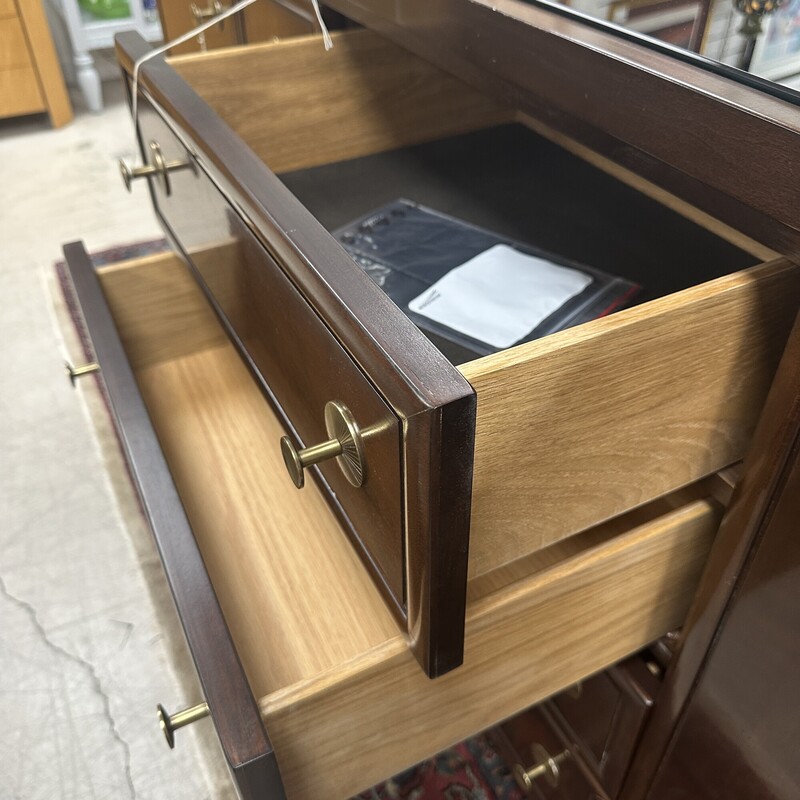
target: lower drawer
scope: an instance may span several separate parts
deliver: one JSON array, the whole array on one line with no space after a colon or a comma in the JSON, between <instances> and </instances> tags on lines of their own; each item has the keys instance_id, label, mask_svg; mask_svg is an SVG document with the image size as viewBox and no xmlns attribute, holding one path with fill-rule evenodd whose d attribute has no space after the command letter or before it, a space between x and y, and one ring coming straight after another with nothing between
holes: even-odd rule
<instances>
[{"instance_id":1,"label":"lower drawer","mask_svg":"<svg viewBox=\"0 0 800 800\"><path fill-rule=\"evenodd\" d=\"M64 249L115 421L151 522L221 743L246 797L279 792L274 763L289 798L345 798L457 741L494 724L623 658L682 622L717 527L720 508L703 483L692 486L472 580L469 584L464 665L434 682L423 675L380 596L316 484L299 494L286 480L279 450L280 425L181 260L169 254L95 270L81 244Z\"/></svg>"},{"instance_id":2,"label":"lower drawer","mask_svg":"<svg viewBox=\"0 0 800 800\"><path fill-rule=\"evenodd\" d=\"M617 797L659 690L661 681L650 671L658 666L647 661L643 655L638 654L603 672L598 674L557 695L547 705L569 740L582 754L610 796Z\"/></svg>"},{"instance_id":3,"label":"lower drawer","mask_svg":"<svg viewBox=\"0 0 800 800\"><path fill-rule=\"evenodd\" d=\"M545 707L537 707L505 723L490 734L500 754L512 769L516 781L526 796L538 800L608 800L608 796L594 778L569 739Z\"/></svg>"}]
</instances>

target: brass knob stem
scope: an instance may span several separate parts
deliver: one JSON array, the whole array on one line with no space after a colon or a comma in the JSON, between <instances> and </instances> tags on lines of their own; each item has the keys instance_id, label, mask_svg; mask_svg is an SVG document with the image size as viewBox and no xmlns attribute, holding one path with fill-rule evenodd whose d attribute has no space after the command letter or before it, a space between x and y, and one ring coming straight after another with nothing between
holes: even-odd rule
<instances>
[{"instance_id":1,"label":"brass knob stem","mask_svg":"<svg viewBox=\"0 0 800 800\"><path fill-rule=\"evenodd\" d=\"M152 140L149 144L150 156L150 163L142 166L130 167L123 159L119 161L120 172L125 186L129 193L132 189L132 184L134 180L145 177L155 177L160 183L167 196L171 195L171 183L169 173L191 167L191 163L187 161L173 160L167 161L164 157L159 143Z\"/></svg>"},{"instance_id":2,"label":"brass knob stem","mask_svg":"<svg viewBox=\"0 0 800 800\"><path fill-rule=\"evenodd\" d=\"M353 486L360 487L365 482L366 464L364 452L362 431L347 406L338 401L329 401L325 408L325 424L330 439L322 443L298 450L287 435L281 438L280 444L284 462L291 478L297 488L303 488L305 480L304 472L306 468L330 459L336 458L346 478Z\"/></svg>"},{"instance_id":3,"label":"brass knob stem","mask_svg":"<svg viewBox=\"0 0 800 800\"><path fill-rule=\"evenodd\" d=\"M65 364L65 370L73 387L75 387L78 378L90 374L98 372L100 368L99 364L92 362L77 366L71 364L70 362L66 361Z\"/></svg>"},{"instance_id":4,"label":"brass knob stem","mask_svg":"<svg viewBox=\"0 0 800 800\"><path fill-rule=\"evenodd\" d=\"M190 9L196 25L200 25L207 20L219 15L230 8L218 0L214 0L210 5L205 8L201 8L195 3L191 4ZM224 19L220 23L220 30L224 30Z\"/></svg>"},{"instance_id":5,"label":"brass knob stem","mask_svg":"<svg viewBox=\"0 0 800 800\"><path fill-rule=\"evenodd\" d=\"M516 782L523 791L528 792L532 789L534 781L543 777L549 786L554 787L558 785L560 777L560 765L571 755L568 749L554 756L550 756L543 746L537 743L532 746L533 756L537 763L528 769L519 764L515 766L513 771Z\"/></svg>"},{"instance_id":6,"label":"brass knob stem","mask_svg":"<svg viewBox=\"0 0 800 800\"><path fill-rule=\"evenodd\" d=\"M174 732L179 729L210 715L210 710L207 703L202 703L190 708L179 711L174 714L170 715L160 703L157 707L157 712L159 723L170 749L174 749Z\"/></svg>"}]
</instances>

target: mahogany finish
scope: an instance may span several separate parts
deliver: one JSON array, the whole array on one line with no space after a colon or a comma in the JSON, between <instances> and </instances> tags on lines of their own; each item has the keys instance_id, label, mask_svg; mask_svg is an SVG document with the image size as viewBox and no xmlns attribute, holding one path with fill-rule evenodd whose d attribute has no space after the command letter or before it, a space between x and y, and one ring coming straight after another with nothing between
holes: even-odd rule
<instances>
[{"instance_id":1,"label":"mahogany finish","mask_svg":"<svg viewBox=\"0 0 800 800\"><path fill-rule=\"evenodd\" d=\"M800 123L795 106L541 8L509 0L461 2L457 0L409 0L401 6L373 0L334 0L331 5L485 90L490 91L790 256L800 256L800 191L792 166L800 155ZM795 531L800 505L800 322L787 349L711 558L676 657L640 742L643 716L613 748L636 757L621 794L624 799L795 797L800 778L793 756L798 737L796 672L800 557ZM337 338L408 430L403 457L415 466L406 490L409 569L408 630L421 630L414 652L430 675L442 674L460 662L465 596L448 588L466 574L466 532L468 528L475 398L468 385L396 310L336 252L332 259L330 237L256 156L235 142L228 126L160 59L142 69L143 85L179 126L187 147L199 150L211 181L243 199L230 218L250 226L258 245ZM195 659L218 680L208 694L234 692L240 704L236 726L222 713L222 743L246 739L231 761L245 785L270 787L278 774L260 718L251 730L252 701L228 635L220 618L222 644ZM205 570L190 560L190 589L205 596L200 607L221 618ZM210 631L197 631L197 615L179 604L190 642L205 643ZM140 39L125 35L120 42L122 61L128 65L145 51ZM619 759L612 780L617 787L631 759ZM215 663L233 658L233 684ZM240 756L248 748L255 754L251 771ZM685 120L685 136L675 136L675 119ZM88 263L82 251L71 251L71 259ZM720 784L722 771L730 770L731 783ZM581 796L597 788L581 781ZM163 475L164 465L156 462L154 476ZM641 708L649 706L645 691L639 698ZM119 347L113 335L105 346Z\"/></svg>"},{"instance_id":2,"label":"mahogany finish","mask_svg":"<svg viewBox=\"0 0 800 800\"><path fill-rule=\"evenodd\" d=\"M561 748L567 748L584 778L577 786L584 787L587 780L596 796L617 797L624 778L630 768L635 751L660 688L660 682L647 667L644 654L638 654L604 671L593 676L503 724L496 735L501 751L507 759L515 759L529 765L531 746L543 736L542 723L546 722L560 736ZM553 797L572 798L576 793L569 787L576 782L570 779Z\"/></svg>"},{"instance_id":3,"label":"mahogany finish","mask_svg":"<svg viewBox=\"0 0 800 800\"><path fill-rule=\"evenodd\" d=\"M254 235L242 217L199 166L171 175L172 193L168 195L158 185L152 187L156 211L166 229L189 264L253 375L298 447L307 447L327 440L323 411L327 400L339 400L349 407L360 427L377 431L365 440L366 478L363 487L352 487L334 460L313 467L362 559L373 574L391 609L405 627L403 488L398 456L402 439L400 421ZM139 131L144 142L158 141L167 160L187 159L186 149L148 101L141 98L139 113Z\"/></svg>"},{"instance_id":4,"label":"mahogany finish","mask_svg":"<svg viewBox=\"0 0 800 800\"><path fill-rule=\"evenodd\" d=\"M202 166L215 184L237 199L233 213L241 215L272 260L281 268L316 314L322 319L403 425L401 456L405 471L406 618L411 647L423 669L432 679L462 664L476 402L473 388L416 327L361 270L353 269L352 259L268 168L161 57L145 63L140 72L141 85L177 126L186 149L202 154ZM117 37L117 55L126 70L150 48L137 33ZM154 206L159 209L159 197L153 193Z\"/></svg>"},{"instance_id":5,"label":"mahogany finish","mask_svg":"<svg viewBox=\"0 0 800 800\"><path fill-rule=\"evenodd\" d=\"M510 768L520 765L527 769L534 765L533 745L542 745L550 757L557 756L568 749L571 755L559 763L559 775L557 785L552 787L544 776L535 779L528 796L540 800L608 800L608 796L584 759L584 754L561 726L558 719L553 715L550 704L544 704L528 710L492 730L489 735L502 758Z\"/></svg>"},{"instance_id":6,"label":"mahogany finish","mask_svg":"<svg viewBox=\"0 0 800 800\"><path fill-rule=\"evenodd\" d=\"M667 672L661 700L656 706L637 757L637 770L631 773L623 788L622 800L637 800L645 796L684 711L688 706L709 651L719 632L719 626L751 551L769 520L785 479L786 466L794 456L792 450L800 434L800 316L795 325L768 398L729 508L723 519L696 596L688 615L674 658Z\"/></svg>"},{"instance_id":7,"label":"mahogany finish","mask_svg":"<svg viewBox=\"0 0 800 800\"><path fill-rule=\"evenodd\" d=\"M513 0L405 0L401 5L372 0L332 0L327 4L453 74L580 141L786 255L800 255L800 189L791 166L800 159L800 116L797 106L614 34L537 5Z\"/></svg>"},{"instance_id":8,"label":"mahogany finish","mask_svg":"<svg viewBox=\"0 0 800 800\"><path fill-rule=\"evenodd\" d=\"M190 526L91 261L81 242L65 245L64 254L77 299L85 322L84 334L91 342L114 423L154 537L197 671L224 753L245 800L268 797L280 800L284 795L276 758Z\"/></svg>"},{"instance_id":9,"label":"mahogany finish","mask_svg":"<svg viewBox=\"0 0 800 800\"><path fill-rule=\"evenodd\" d=\"M769 500L752 549L737 582L698 679L647 798L651 800L671 800L724 797L730 800L794 800L800 792L800 761L797 754L800 741L800 683L797 679L800 647L800 538L797 533L800 516L800 428L797 424L797 411L800 406L800 382L795 382L789 417L795 424L772 457L785 463L773 475L776 487ZM793 362L779 379L778 393L790 391L787 378L797 376L799 358L795 347Z\"/></svg>"}]
</instances>

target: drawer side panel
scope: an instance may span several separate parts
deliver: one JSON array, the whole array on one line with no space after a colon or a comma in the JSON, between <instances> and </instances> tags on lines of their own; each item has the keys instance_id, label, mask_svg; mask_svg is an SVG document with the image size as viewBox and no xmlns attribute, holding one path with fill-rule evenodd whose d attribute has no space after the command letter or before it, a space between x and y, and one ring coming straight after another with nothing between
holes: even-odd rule
<instances>
[{"instance_id":1,"label":"drawer side panel","mask_svg":"<svg viewBox=\"0 0 800 800\"><path fill-rule=\"evenodd\" d=\"M478 401L470 564L471 578L633 508L719 470L744 456L795 316L800 295L800 269L785 261L778 261L720 279L462 366L461 371L477 391Z\"/></svg>"}]
</instances>

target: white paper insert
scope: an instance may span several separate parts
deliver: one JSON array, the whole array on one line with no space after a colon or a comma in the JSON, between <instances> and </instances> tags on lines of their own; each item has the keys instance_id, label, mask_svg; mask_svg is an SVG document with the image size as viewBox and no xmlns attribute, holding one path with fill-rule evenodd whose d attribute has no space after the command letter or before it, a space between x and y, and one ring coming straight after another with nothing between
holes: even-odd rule
<instances>
[{"instance_id":1,"label":"white paper insert","mask_svg":"<svg viewBox=\"0 0 800 800\"><path fill-rule=\"evenodd\" d=\"M591 276L518 251L504 244L497 244L450 271L424 292L409 303L409 308L414 312L461 333L499 348L508 347L526 336L543 320L586 287L592 280Z\"/></svg>"}]
</instances>

